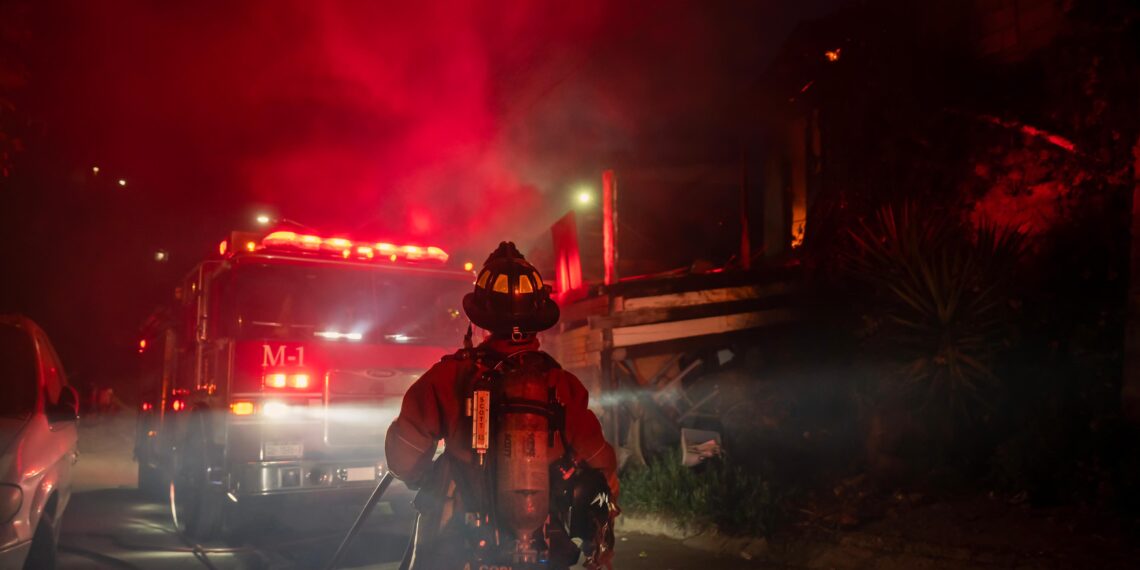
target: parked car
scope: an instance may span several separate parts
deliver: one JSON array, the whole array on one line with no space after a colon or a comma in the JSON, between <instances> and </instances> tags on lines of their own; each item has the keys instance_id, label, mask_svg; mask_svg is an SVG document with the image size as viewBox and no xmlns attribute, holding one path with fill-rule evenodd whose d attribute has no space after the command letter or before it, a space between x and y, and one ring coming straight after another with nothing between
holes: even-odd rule
<instances>
[{"instance_id":1,"label":"parked car","mask_svg":"<svg viewBox=\"0 0 1140 570\"><path fill-rule=\"evenodd\" d=\"M78 457L77 442L78 397L74 389L68 385L63 369L51 344L42 330L28 318L14 315L0 315L0 410L0 569L33 568L54 568L57 542L63 513L70 497L72 468Z\"/></svg>"}]
</instances>

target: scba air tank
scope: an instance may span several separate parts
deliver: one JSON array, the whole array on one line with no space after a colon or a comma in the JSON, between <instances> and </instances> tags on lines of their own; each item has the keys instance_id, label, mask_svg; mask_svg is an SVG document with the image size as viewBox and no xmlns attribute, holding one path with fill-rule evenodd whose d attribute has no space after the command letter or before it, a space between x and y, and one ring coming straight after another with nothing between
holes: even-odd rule
<instances>
[{"instance_id":1,"label":"scba air tank","mask_svg":"<svg viewBox=\"0 0 1140 570\"><path fill-rule=\"evenodd\" d=\"M536 363L525 363L520 367L509 370L500 378L502 410L496 435L495 456L497 508L500 528L512 531L516 539L524 539L543 525L548 516L550 495L549 478L549 438L550 434L548 372Z\"/></svg>"}]
</instances>

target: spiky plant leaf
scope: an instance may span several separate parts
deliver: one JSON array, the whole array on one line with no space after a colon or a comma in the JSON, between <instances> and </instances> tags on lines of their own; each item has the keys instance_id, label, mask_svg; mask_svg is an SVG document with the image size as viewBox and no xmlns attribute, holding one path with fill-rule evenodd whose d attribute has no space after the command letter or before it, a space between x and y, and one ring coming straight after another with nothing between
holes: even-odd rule
<instances>
[{"instance_id":1,"label":"spiky plant leaf","mask_svg":"<svg viewBox=\"0 0 1140 570\"><path fill-rule=\"evenodd\" d=\"M899 390L899 396L912 403L916 412L935 413L968 422L989 410L998 380L992 369L994 357L1007 340L1005 311L1012 272L1026 245L1022 234L987 223L972 231L948 216L907 203L900 208L886 207L848 232L850 247L843 259L849 272L878 291L877 315L867 320L881 324L871 337L880 350L896 365L889 382Z\"/></svg>"}]
</instances>

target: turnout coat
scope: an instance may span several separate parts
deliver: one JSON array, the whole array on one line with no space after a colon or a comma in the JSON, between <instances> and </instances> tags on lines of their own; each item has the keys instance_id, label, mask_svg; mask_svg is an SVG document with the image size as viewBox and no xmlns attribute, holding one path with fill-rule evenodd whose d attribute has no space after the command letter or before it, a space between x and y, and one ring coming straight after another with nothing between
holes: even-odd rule
<instances>
[{"instance_id":1,"label":"turnout coat","mask_svg":"<svg viewBox=\"0 0 1140 570\"><path fill-rule=\"evenodd\" d=\"M404 395L399 415L388 430L385 443L386 461L394 475L419 492L416 498L416 507L420 514L411 554L412 568L434 568L440 565L427 561L450 557L444 550L462 547L453 540L438 540L463 523L468 507L480 500L467 482L476 462L470 439L470 419L465 414L471 383L479 372L475 361L461 352L442 359L415 382ZM571 449L572 457L604 473L615 500L619 492L616 457L613 447L605 440L599 420L588 407L589 393L574 375L555 367L549 373L548 385L555 387L555 397L564 409L564 433L553 438L554 446L548 454L552 462L564 456L563 438ZM492 336L473 350L487 352L492 360L522 351L536 351L540 347L537 339L531 338L518 342ZM445 451L439 459L432 462L439 440L445 442Z\"/></svg>"}]
</instances>

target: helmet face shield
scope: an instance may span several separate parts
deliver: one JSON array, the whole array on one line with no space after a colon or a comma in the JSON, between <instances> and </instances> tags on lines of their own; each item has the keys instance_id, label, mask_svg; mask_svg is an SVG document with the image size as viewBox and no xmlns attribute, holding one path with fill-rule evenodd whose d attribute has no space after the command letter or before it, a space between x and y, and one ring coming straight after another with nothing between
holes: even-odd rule
<instances>
[{"instance_id":1,"label":"helmet face shield","mask_svg":"<svg viewBox=\"0 0 1140 570\"><path fill-rule=\"evenodd\" d=\"M464 309L471 321L482 328L501 334L511 333L517 328L519 332L532 333L547 329L557 322L559 315L558 307L550 298L548 289L543 283L538 271L518 252L513 243L503 242L488 258L476 280L474 291L463 298Z\"/></svg>"}]
</instances>

